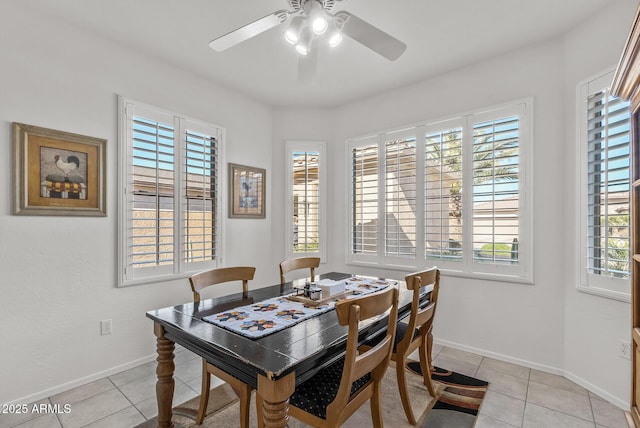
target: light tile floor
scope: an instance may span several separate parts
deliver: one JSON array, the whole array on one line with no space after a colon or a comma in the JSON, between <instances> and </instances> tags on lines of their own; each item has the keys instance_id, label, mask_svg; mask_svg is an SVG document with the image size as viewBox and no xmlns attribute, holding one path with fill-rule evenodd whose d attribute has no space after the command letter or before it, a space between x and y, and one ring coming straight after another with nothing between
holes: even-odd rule
<instances>
[{"instance_id":1,"label":"light tile floor","mask_svg":"<svg viewBox=\"0 0 640 428\"><path fill-rule=\"evenodd\" d=\"M572 428L627 428L622 410L574 383L562 377L446 347L434 345L434 365L489 381L490 385L475 428L551 427ZM46 405L71 404L70 414L44 414L0 415L0 428L70 428L74 427L109 428L131 428L156 415L155 388L155 362L151 362L37 402ZM174 406L200 394L201 358L177 346L175 360L176 364Z\"/></svg>"}]
</instances>

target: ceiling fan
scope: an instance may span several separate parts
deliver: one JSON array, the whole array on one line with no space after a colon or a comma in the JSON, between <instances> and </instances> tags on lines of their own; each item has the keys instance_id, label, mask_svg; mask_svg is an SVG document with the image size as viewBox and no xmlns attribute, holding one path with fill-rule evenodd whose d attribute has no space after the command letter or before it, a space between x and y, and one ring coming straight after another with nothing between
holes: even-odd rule
<instances>
[{"instance_id":1,"label":"ceiling fan","mask_svg":"<svg viewBox=\"0 0 640 428\"><path fill-rule=\"evenodd\" d=\"M406 44L374 26L346 11L332 12L337 2L345 0L287 0L292 10L279 10L212 40L209 45L213 50L221 52L288 21L290 22L284 33L285 40L295 46L296 51L300 54L298 74L300 82L307 83L314 79L317 63L318 43L325 42L332 47L339 45L344 35L356 41L391 61L398 59L406 49Z\"/></svg>"}]
</instances>

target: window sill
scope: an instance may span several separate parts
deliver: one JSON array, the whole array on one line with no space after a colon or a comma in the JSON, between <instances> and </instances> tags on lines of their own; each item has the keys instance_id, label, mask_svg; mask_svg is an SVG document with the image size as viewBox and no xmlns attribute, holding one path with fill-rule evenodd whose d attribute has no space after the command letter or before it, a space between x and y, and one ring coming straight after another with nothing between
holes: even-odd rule
<instances>
[{"instance_id":1,"label":"window sill","mask_svg":"<svg viewBox=\"0 0 640 428\"><path fill-rule=\"evenodd\" d=\"M177 274L172 274L155 276L143 277L138 278L129 280L121 280L118 286L119 288L156 283L167 282L175 280L181 280L187 278L195 272L189 272L191 273Z\"/></svg>"},{"instance_id":2,"label":"window sill","mask_svg":"<svg viewBox=\"0 0 640 428\"><path fill-rule=\"evenodd\" d=\"M501 282L514 283L528 285L533 285L534 283L532 278L527 278L511 275L486 273L482 272L465 272L439 267L442 276L457 277L478 280L494 281ZM429 267L425 266L420 267L412 266L381 265L377 263L357 262L352 261L347 263L348 266L359 266L384 270L403 271L401 272L409 273L409 271L415 271ZM435 262L433 266L438 266Z\"/></svg>"},{"instance_id":3,"label":"window sill","mask_svg":"<svg viewBox=\"0 0 640 428\"><path fill-rule=\"evenodd\" d=\"M590 286L579 285L575 287L579 291L588 294L619 301L627 303L631 303L631 297L629 293L618 292L601 288Z\"/></svg>"}]
</instances>

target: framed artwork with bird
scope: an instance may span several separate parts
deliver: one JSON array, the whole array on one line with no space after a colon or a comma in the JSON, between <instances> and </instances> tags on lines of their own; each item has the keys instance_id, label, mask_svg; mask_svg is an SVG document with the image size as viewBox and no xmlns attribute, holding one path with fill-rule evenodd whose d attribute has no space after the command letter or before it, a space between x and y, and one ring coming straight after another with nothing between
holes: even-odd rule
<instances>
[{"instance_id":1,"label":"framed artwork with bird","mask_svg":"<svg viewBox=\"0 0 640 428\"><path fill-rule=\"evenodd\" d=\"M106 140L97 138L18 123L13 123L14 143L14 214L23 215L55 215L100 216L106 215L105 150Z\"/></svg>"},{"instance_id":2,"label":"framed artwork with bird","mask_svg":"<svg viewBox=\"0 0 640 428\"><path fill-rule=\"evenodd\" d=\"M265 169L229 163L229 218L265 218L266 173Z\"/></svg>"}]
</instances>

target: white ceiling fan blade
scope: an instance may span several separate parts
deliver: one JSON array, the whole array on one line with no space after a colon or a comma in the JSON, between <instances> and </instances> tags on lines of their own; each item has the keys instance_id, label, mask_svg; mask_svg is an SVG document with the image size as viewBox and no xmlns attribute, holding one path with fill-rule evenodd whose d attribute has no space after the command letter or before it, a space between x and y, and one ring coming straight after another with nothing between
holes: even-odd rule
<instances>
[{"instance_id":1,"label":"white ceiling fan blade","mask_svg":"<svg viewBox=\"0 0 640 428\"><path fill-rule=\"evenodd\" d=\"M289 15L289 12L284 10L280 10L259 19L219 37L209 42L209 46L216 51L221 52L266 31L286 21Z\"/></svg>"},{"instance_id":2,"label":"white ceiling fan blade","mask_svg":"<svg viewBox=\"0 0 640 428\"><path fill-rule=\"evenodd\" d=\"M398 59L406 49L406 44L374 26L346 11L341 11L336 13L336 17L342 22L342 32L347 36L392 61Z\"/></svg>"},{"instance_id":3,"label":"white ceiling fan blade","mask_svg":"<svg viewBox=\"0 0 640 428\"><path fill-rule=\"evenodd\" d=\"M298 80L300 84L307 85L314 83L315 81L317 69L318 45L316 41L314 40L311 45L308 55L300 55L298 62Z\"/></svg>"}]
</instances>

